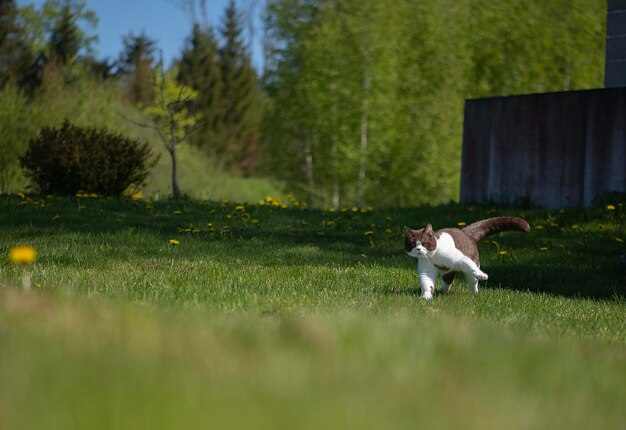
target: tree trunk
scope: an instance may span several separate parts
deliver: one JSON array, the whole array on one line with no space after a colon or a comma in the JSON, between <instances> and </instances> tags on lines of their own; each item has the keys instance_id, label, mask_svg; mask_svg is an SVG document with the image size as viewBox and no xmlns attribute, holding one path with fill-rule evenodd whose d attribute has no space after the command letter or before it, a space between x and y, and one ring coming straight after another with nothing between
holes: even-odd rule
<instances>
[{"instance_id":1,"label":"tree trunk","mask_svg":"<svg viewBox=\"0 0 626 430\"><path fill-rule=\"evenodd\" d=\"M172 131L170 146L168 150L170 154L172 163L172 191L174 199L178 199L182 196L177 182L177 171L176 150L175 152L176 146L176 138L174 134L175 130L172 126L171 133Z\"/></svg>"},{"instance_id":2,"label":"tree trunk","mask_svg":"<svg viewBox=\"0 0 626 430\"><path fill-rule=\"evenodd\" d=\"M304 142L305 146L305 175L307 183L308 205L312 208L314 201L315 186L314 181L313 158L312 152L311 143L309 138L305 138Z\"/></svg>"},{"instance_id":3,"label":"tree trunk","mask_svg":"<svg viewBox=\"0 0 626 430\"><path fill-rule=\"evenodd\" d=\"M332 144L331 149L333 169L332 176L333 174L332 185L332 204L334 210L338 210L340 201L339 187L338 168L338 155L337 140L333 134L332 140Z\"/></svg>"},{"instance_id":4,"label":"tree trunk","mask_svg":"<svg viewBox=\"0 0 626 430\"><path fill-rule=\"evenodd\" d=\"M366 71L363 82L363 96L361 110L361 117L359 157L358 189L357 194L358 202L360 206L364 206L364 196L365 190L367 158L368 138L368 120L369 98L371 83L371 76Z\"/></svg>"}]
</instances>

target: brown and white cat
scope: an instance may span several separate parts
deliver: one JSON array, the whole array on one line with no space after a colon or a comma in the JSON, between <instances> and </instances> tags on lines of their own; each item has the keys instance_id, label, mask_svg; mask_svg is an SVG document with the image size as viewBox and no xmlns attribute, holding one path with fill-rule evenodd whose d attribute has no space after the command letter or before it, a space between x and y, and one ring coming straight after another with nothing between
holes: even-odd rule
<instances>
[{"instance_id":1,"label":"brown and white cat","mask_svg":"<svg viewBox=\"0 0 626 430\"><path fill-rule=\"evenodd\" d=\"M418 271L420 288L424 299L432 299L437 278L440 274L442 278L442 292L447 292L454 279L456 272L462 272L465 278L468 289L471 293L478 293L478 280L488 280L488 275L480 270L479 254L476 242L487 236L506 231L530 232L530 225L520 217L495 217L474 223L462 229L450 228L433 231L431 223L419 230L413 230L404 226L405 250L410 256L418 258Z\"/></svg>"}]
</instances>

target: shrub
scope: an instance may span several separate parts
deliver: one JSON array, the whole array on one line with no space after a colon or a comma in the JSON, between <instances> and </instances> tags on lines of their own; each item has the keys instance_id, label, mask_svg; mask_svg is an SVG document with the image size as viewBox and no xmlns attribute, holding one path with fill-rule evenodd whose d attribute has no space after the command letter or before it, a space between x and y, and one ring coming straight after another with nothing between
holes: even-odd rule
<instances>
[{"instance_id":1,"label":"shrub","mask_svg":"<svg viewBox=\"0 0 626 430\"><path fill-rule=\"evenodd\" d=\"M20 159L20 164L42 193L49 194L72 195L80 191L109 196L118 196L131 186L141 186L157 159L151 160L152 153L147 143L128 138L120 134L110 132L104 129L76 127L66 120L60 128L45 127L40 130L38 137L30 140L27 151Z\"/></svg>"}]
</instances>

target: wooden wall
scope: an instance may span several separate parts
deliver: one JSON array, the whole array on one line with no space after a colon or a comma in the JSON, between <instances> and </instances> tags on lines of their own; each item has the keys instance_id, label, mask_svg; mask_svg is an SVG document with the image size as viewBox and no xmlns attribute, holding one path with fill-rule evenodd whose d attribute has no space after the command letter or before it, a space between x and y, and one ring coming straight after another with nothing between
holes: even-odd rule
<instances>
[{"instance_id":1,"label":"wooden wall","mask_svg":"<svg viewBox=\"0 0 626 430\"><path fill-rule=\"evenodd\" d=\"M461 201L465 203L479 203L492 202L505 205L524 203L552 208L575 206L589 206L594 197L610 191L626 192L626 88L591 90L491 98L466 101L463 142L461 185Z\"/></svg>"}]
</instances>

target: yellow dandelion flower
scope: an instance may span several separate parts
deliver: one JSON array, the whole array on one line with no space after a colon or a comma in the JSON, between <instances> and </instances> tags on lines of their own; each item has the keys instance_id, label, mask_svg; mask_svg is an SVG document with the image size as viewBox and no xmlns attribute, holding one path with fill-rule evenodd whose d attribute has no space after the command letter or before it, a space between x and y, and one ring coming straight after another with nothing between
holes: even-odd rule
<instances>
[{"instance_id":1,"label":"yellow dandelion flower","mask_svg":"<svg viewBox=\"0 0 626 430\"><path fill-rule=\"evenodd\" d=\"M541 230L545 227L542 225L536 225L535 228L537 230Z\"/></svg>"},{"instance_id":2,"label":"yellow dandelion flower","mask_svg":"<svg viewBox=\"0 0 626 430\"><path fill-rule=\"evenodd\" d=\"M550 226L553 227L559 227L559 224L555 223L551 223Z\"/></svg>"},{"instance_id":3,"label":"yellow dandelion flower","mask_svg":"<svg viewBox=\"0 0 626 430\"><path fill-rule=\"evenodd\" d=\"M623 239L619 237L615 237L615 241L619 242L620 243L624 243L624 240Z\"/></svg>"},{"instance_id":4,"label":"yellow dandelion flower","mask_svg":"<svg viewBox=\"0 0 626 430\"><path fill-rule=\"evenodd\" d=\"M134 199L136 195L139 194L139 198L140 200L142 193L141 195L141 191L137 191L139 192L136 192L133 196ZM92 198L98 198L98 195L95 193L91 193L90 196Z\"/></svg>"},{"instance_id":5,"label":"yellow dandelion flower","mask_svg":"<svg viewBox=\"0 0 626 430\"><path fill-rule=\"evenodd\" d=\"M460 227L467 225L466 224L465 222L461 221L462 222L458 222L457 225Z\"/></svg>"},{"instance_id":6,"label":"yellow dandelion flower","mask_svg":"<svg viewBox=\"0 0 626 430\"><path fill-rule=\"evenodd\" d=\"M540 247L539 250L543 252L547 251L548 249L548 247Z\"/></svg>"},{"instance_id":7,"label":"yellow dandelion flower","mask_svg":"<svg viewBox=\"0 0 626 430\"><path fill-rule=\"evenodd\" d=\"M174 246L177 246L181 243L178 240L174 239L170 239L169 241L169 245L170 244Z\"/></svg>"},{"instance_id":8,"label":"yellow dandelion flower","mask_svg":"<svg viewBox=\"0 0 626 430\"><path fill-rule=\"evenodd\" d=\"M225 216L227 220L228 218L229 220L232 219L232 214L228 214Z\"/></svg>"},{"instance_id":9,"label":"yellow dandelion flower","mask_svg":"<svg viewBox=\"0 0 626 430\"><path fill-rule=\"evenodd\" d=\"M614 211L616 209L614 205L610 204L606 206L606 210L610 211Z\"/></svg>"},{"instance_id":10,"label":"yellow dandelion flower","mask_svg":"<svg viewBox=\"0 0 626 430\"><path fill-rule=\"evenodd\" d=\"M25 198L25 194L22 192L18 192L17 194L20 198L24 199Z\"/></svg>"},{"instance_id":11,"label":"yellow dandelion flower","mask_svg":"<svg viewBox=\"0 0 626 430\"><path fill-rule=\"evenodd\" d=\"M366 213L368 212L367 208L361 208L360 212L362 213Z\"/></svg>"},{"instance_id":12,"label":"yellow dandelion flower","mask_svg":"<svg viewBox=\"0 0 626 430\"><path fill-rule=\"evenodd\" d=\"M259 220L257 219L252 219L251 222L253 225L257 225L259 224Z\"/></svg>"},{"instance_id":13,"label":"yellow dandelion flower","mask_svg":"<svg viewBox=\"0 0 626 430\"><path fill-rule=\"evenodd\" d=\"M229 227L227 226L223 226L222 228L222 232L224 232L225 233L230 231Z\"/></svg>"},{"instance_id":14,"label":"yellow dandelion flower","mask_svg":"<svg viewBox=\"0 0 626 430\"><path fill-rule=\"evenodd\" d=\"M388 228L386 230L385 228L385 233L388 234L392 234L393 230L392 232L392 229Z\"/></svg>"},{"instance_id":15,"label":"yellow dandelion flower","mask_svg":"<svg viewBox=\"0 0 626 430\"><path fill-rule=\"evenodd\" d=\"M328 210L328 212L335 212L335 209L333 207L329 207Z\"/></svg>"},{"instance_id":16,"label":"yellow dandelion flower","mask_svg":"<svg viewBox=\"0 0 626 430\"><path fill-rule=\"evenodd\" d=\"M172 213L176 216L182 215L182 211L178 210L177 210Z\"/></svg>"},{"instance_id":17,"label":"yellow dandelion flower","mask_svg":"<svg viewBox=\"0 0 626 430\"><path fill-rule=\"evenodd\" d=\"M12 263L17 264L28 264L34 262L36 258L36 250L32 246L26 245L19 245L14 247L9 250L9 259Z\"/></svg>"},{"instance_id":18,"label":"yellow dandelion flower","mask_svg":"<svg viewBox=\"0 0 626 430\"><path fill-rule=\"evenodd\" d=\"M356 207L352 207L351 210L353 212L358 212L359 209Z\"/></svg>"},{"instance_id":19,"label":"yellow dandelion flower","mask_svg":"<svg viewBox=\"0 0 626 430\"><path fill-rule=\"evenodd\" d=\"M266 204L265 199L264 201L263 199L259 201L259 205L263 206L264 205Z\"/></svg>"},{"instance_id":20,"label":"yellow dandelion flower","mask_svg":"<svg viewBox=\"0 0 626 430\"><path fill-rule=\"evenodd\" d=\"M235 208L235 210L240 212L245 210L245 206L243 205L237 205Z\"/></svg>"},{"instance_id":21,"label":"yellow dandelion flower","mask_svg":"<svg viewBox=\"0 0 626 430\"><path fill-rule=\"evenodd\" d=\"M504 256L508 254L508 252L504 250L500 251L499 250L499 255L500 255Z\"/></svg>"},{"instance_id":22,"label":"yellow dandelion flower","mask_svg":"<svg viewBox=\"0 0 626 430\"><path fill-rule=\"evenodd\" d=\"M363 233L365 234L363 235L367 236L371 236L375 233L373 232L375 231L369 230Z\"/></svg>"},{"instance_id":23,"label":"yellow dandelion flower","mask_svg":"<svg viewBox=\"0 0 626 430\"><path fill-rule=\"evenodd\" d=\"M336 223L332 220L328 220L325 222L326 226L331 226L335 224Z\"/></svg>"},{"instance_id":24,"label":"yellow dandelion flower","mask_svg":"<svg viewBox=\"0 0 626 430\"><path fill-rule=\"evenodd\" d=\"M344 208L346 207L342 208L341 207L340 212L344 213L348 211L348 208Z\"/></svg>"},{"instance_id":25,"label":"yellow dandelion flower","mask_svg":"<svg viewBox=\"0 0 626 430\"><path fill-rule=\"evenodd\" d=\"M286 209L287 207L287 205L283 203L284 204L282 204L279 206L283 209Z\"/></svg>"},{"instance_id":26,"label":"yellow dandelion flower","mask_svg":"<svg viewBox=\"0 0 626 430\"><path fill-rule=\"evenodd\" d=\"M577 224L573 224L571 227L572 230L576 230L580 229L580 226Z\"/></svg>"},{"instance_id":27,"label":"yellow dandelion flower","mask_svg":"<svg viewBox=\"0 0 626 430\"><path fill-rule=\"evenodd\" d=\"M265 200L268 202L272 202L273 200L274 199L270 196L267 196Z\"/></svg>"}]
</instances>

